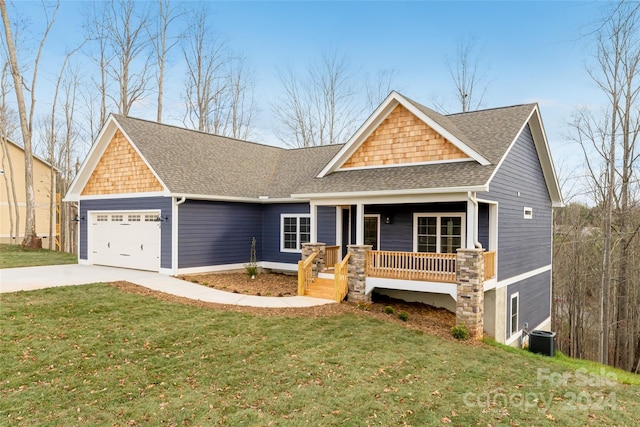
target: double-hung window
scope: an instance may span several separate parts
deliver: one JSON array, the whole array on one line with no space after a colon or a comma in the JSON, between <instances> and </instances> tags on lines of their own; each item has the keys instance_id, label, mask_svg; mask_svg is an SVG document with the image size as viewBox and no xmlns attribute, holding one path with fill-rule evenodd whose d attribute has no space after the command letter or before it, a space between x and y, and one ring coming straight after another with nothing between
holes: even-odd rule
<instances>
[{"instance_id":1,"label":"double-hung window","mask_svg":"<svg viewBox=\"0 0 640 427\"><path fill-rule=\"evenodd\" d=\"M302 243L306 243L310 241L311 233L311 223L309 214L281 214L281 252L300 252Z\"/></svg>"},{"instance_id":2,"label":"double-hung window","mask_svg":"<svg viewBox=\"0 0 640 427\"><path fill-rule=\"evenodd\" d=\"M442 214L416 213L414 216L414 252L444 253L455 253L458 248L464 247L465 243L465 218L464 214Z\"/></svg>"}]
</instances>

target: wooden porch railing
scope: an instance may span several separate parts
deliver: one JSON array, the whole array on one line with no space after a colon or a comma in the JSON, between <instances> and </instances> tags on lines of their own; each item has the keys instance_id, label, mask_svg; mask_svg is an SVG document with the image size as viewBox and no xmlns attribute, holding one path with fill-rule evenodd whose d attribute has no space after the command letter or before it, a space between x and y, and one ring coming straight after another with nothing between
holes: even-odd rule
<instances>
[{"instance_id":1,"label":"wooden porch railing","mask_svg":"<svg viewBox=\"0 0 640 427\"><path fill-rule=\"evenodd\" d=\"M419 280L452 283L456 283L456 254L426 253L383 251L367 251L367 275L373 277L410 280Z\"/></svg>"},{"instance_id":2,"label":"wooden porch railing","mask_svg":"<svg viewBox=\"0 0 640 427\"><path fill-rule=\"evenodd\" d=\"M303 296L305 295L305 291L309 288L313 280L313 270L312 272L313 261L317 254L318 253L313 252L306 260L298 260L298 295Z\"/></svg>"},{"instance_id":3,"label":"wooden porch railing","mask_svg":"<svg viewBox=\"0 0 640 427\"><path fill-rule=\"evenodd\" d=\"M340 246L326 246L325 249L325 265L327 269L332 269L338 263L339 255L339 250Z\"/></svg>"},{"instance_id":4,"label":"wooden porch railing","mask_svg":"<svg viewBox=\"0 0 640 427\"><path fill-rule=\"evenodd\" d=\"M495 267L496 251L484 252L484 262L485 280L495 277Z\"/></svg>"},{"instance_id":5,"label":"wooden porch railing","mask_svg":"<svg viewBox=\"0 0 640 427\"><path fill-rule=\"evenodd\" d=\"M340 303L344 299L348 292L348 261L350 257L350 254L347 254L345 258L339 263L335 265L334 275L335 287L335 297L336 302Z\"/></svg>"}]
</instances>

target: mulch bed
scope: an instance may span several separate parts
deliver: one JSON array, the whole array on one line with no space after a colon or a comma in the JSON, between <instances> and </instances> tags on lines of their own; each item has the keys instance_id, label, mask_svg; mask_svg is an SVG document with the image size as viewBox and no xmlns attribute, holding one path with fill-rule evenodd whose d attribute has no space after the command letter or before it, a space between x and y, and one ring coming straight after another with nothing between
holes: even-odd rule
<instances>
[{"instance_id":1,"label":"mulch bed","mask_svg":"<svg viewBox=\"0 0 640 427\"><path fill-rule=\"evenodd\" d=\"M447 310L420 303L406 302L374 294L374 302L370 304L357 304L345 301L340 304L328 304L314 307L296 308L276 308L248 307L211 303L175 296L152 290L127 282L119 281L110 284L126 292L153 297L161 300L219 310L226 310L262 316L311 317L315 318L335 316L347 313L370 316L382 320L392 322L433 335L452 340L451 329L455 324L455 315ZM244 273L213 273L178 277L182 279L225 291L250 295L267 296L292 296L297 294L297 277L289 274L273 273L261 273L253 280ZM402 321L397 315L402 312L408 313L408 321ZM391 306L395 314L385 314L386 306Z\"/></svg>"}]
</instances>

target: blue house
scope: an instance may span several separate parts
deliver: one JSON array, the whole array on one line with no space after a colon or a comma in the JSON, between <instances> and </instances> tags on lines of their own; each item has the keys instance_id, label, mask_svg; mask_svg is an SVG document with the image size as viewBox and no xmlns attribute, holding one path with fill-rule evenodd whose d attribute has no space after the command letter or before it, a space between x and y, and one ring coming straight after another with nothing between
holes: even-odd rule
<instances>
[{"instance_id":1,"label":"blue house","mask_svg":"<svg viewBox=\"0 0 640 427\"><path fill-rule=\"evenodd\" d=\"M156 271L170 275L241 269L247 263L251 238L256 237L259 266L265 269L299 271L298 261L315 253L319 280L338 276L333 263L349 263L349 299L367 301L372 291L447 308L461 317L475 316L479 327L501 342L516 343L524 328L549 329L551 316L552 210L563 203L537 103L448 115L442 115L398 93L393 91L345 144L287 150L118 115L110 115L65 198L79 204L79 262Z\"/></svg>"}]
</instances>

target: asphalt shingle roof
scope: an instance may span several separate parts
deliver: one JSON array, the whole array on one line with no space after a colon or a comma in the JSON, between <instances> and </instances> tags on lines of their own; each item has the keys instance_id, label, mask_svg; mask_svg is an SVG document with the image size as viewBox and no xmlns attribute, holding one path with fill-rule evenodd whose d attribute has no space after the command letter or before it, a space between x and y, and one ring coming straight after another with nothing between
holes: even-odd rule
<instances>
[{"instance_id":1,"label":"asphalt shingle roof","mask_svg":"<svg viewBox=\"0 0 640 427\"><path fill-rule=\"evenodd\" d=\"M321 178L315 178L344 145L335 145L298 149L286 149L209 134L119 115L113 115L122 128L172 193L212 196L254 198L265 196L272 198L286 198L294 194L302 194L377 191L477 186L486 184L499 162L533 110L535 104L529 104L449 115L442 115L416 102L405 98L437 123L488 160L491 164L484 167L475 161L355 170L337 170Z\"/></svg>"},{"instance_id":2,"label":"asphalt shingle roof","mask_svg":"<svg viewBox=\"0 0 640 427\"><path fill-rule=\"evenodd\" d=\"M120 115L113 115L133 143L172 193L214 196L256 198L260 196L279 197L289 197L299 184L316 176L342 146L338 145L314 148L288 150L276 147L199 132Z\"/></svg>"}]
</instances>

